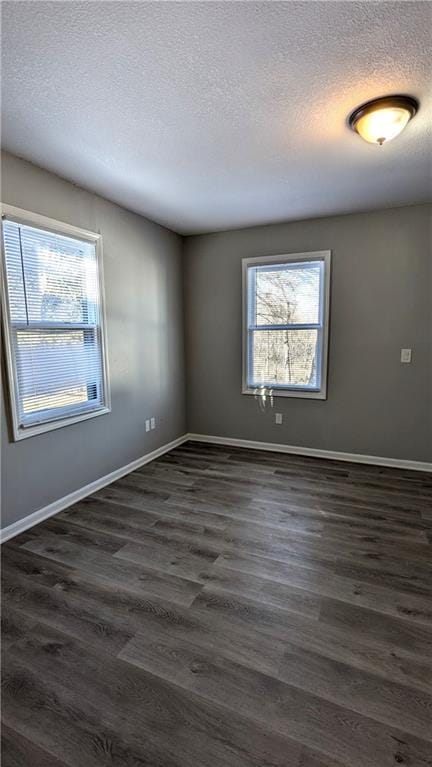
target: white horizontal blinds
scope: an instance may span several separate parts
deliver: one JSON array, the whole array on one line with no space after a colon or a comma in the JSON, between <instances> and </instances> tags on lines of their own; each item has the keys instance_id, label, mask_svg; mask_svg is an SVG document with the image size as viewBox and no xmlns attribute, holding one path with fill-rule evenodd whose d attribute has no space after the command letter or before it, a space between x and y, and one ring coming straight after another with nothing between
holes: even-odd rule
<instances>
[{"instance_id":1,"label":"white horizontal blinds","mask_svg":"<svg viewBox=\"0 0 432 767\"><path fill-rule=\"evenodd\" d=\"M25 225L15 221L6 219L3 226L10 321L11 343L15 368L18 416L21 427L49 421L100 407L104 402L100 303L97 262L95 244Z\"/></svg>"},{"instance_id":2,"label":"white horizontal blinds","mask_svg":"<svg viewBox=\"0 0 432 767\"><path fill-rule=\"evenodd\" d=\"M248 381L249 386L285 387L318 390L321 384L321 362L323 335L323 302L324 262L319 260L251 267L248 270L248 322L249 350Z\"/></svg>"}]
</instances>

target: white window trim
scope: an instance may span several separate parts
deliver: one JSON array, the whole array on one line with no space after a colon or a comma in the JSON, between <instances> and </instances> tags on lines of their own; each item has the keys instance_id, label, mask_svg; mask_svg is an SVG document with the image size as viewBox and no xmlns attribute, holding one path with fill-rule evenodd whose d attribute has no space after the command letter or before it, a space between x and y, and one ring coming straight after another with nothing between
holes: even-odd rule
<instances>
[{"instance_id":1,"label":"white window trim","mask_svg":"<svg viewBox=\"0 0 432 767\"><path fill-rule=\"evenodd\" d=\"M54 418L41 424L29 425L24 429L19 426L16 391L18 392L15 366L11 343L9 302L3 232L1 232L1 299L4 337L13 441L19 441L40 434L111 412L111 403L107 345L105 299L103 268L103 251L101 234L82 229L44 216L2 203L1 208L2 217L16 222L94 243L95 245L100 301L102 358L102 369L105 404L99 408L67 417Z\"/></svg>"},{"instance_id":2,"label":"white window trim","mask_svg":"<svg viewBox=\"0 0 432 767\"><path fill-rule=\"evenodd\" d=\"M324 261L323 316L323 338L321 364L322 364L321 389L314 391L294 387L288 388L268 387L265 392L275 397L288 397L327 400L328 355L329 341L330 278L331 260L331 250L304 253L297 253L248 258L242 259L242 309L243 321L242 344L242 394L258 396L262 389L250 388L248 384L248 336L249 332L248 317L248 269L253 266L263 266L275 264L283 264L293 262Z\"/></svg>"}]
</instances>

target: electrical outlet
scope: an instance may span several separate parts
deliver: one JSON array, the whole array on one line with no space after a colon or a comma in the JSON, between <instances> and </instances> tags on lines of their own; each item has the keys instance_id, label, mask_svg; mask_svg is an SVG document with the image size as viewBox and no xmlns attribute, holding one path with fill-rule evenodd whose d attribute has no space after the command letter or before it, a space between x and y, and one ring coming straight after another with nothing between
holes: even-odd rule
<instances>
[{"instance_id":1,"label":"electrical outlet","mask_svg":"<svg viewBox=\"0 0 432 767\"><path fill-rule=\"evenodd\" d=\"M150 431L150 421L148 418L145 422L145 426L146 432Z\"/></svg>"},{"instance_id":2,"label":"electrical outlet","mask_svg":"<svg viewBox=\"0 0 432 767\"><path fill-rule=\"evenodd\" d=\"M155 423L155 419L153 416L150 420L151 430L155 429L156 424Z\"/></svg>"},{"instance_id":3,"label":"electrical outlet","mask_svg":"<svg viewBox=\"0 0 432 767\"><path fill-rule=\"evenodd\" d=\"M281 425L283 421L283 417L282 413L275 413L275 422L277 425Z\"/></svg>"},{"instance_id":4,"label":"electrical outlet","mask_svg":"<svg viewBox=\"0 0 432 767\"><path fill-rule=\"evenodd\" d=\"M401 363L411 363L412 354L412 350L410 349L401 349Z\"/></svg>"}]
</instances>

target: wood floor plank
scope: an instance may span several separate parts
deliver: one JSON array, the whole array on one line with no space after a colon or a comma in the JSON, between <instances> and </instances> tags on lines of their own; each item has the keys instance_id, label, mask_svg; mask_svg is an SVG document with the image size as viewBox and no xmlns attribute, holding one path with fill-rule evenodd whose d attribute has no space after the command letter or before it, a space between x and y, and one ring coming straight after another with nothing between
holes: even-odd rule
<instances>
[{"instance_id":1,"label":"wood floor plank","mask_svg":"<svg viewBox=\"0 0 432 767\"><path fill-rule=\"evenodd\" d=\"M394 739L398 733L365 717L358 716L350 709L342 708L312 694L308 694L288 684L235 664L213 653L205 652L188 643L165 643L139 635L130 641L120 654L122 658L153 672L210 700L219 702L231 710L243 712L256 721L266 724L269 728L320 749L326 753L346 761L350 765L361 767L393 764L397 747ZM405 747L408 758L426 760L430 747L420 738L411 738L404 729ZM426 717L419 702L418 710L422 712L423 724Z\"/></svg>"},{"instance_id":2,"label":"wood floor plank","mask_svg":"<svg viewBox=\"0 0 432 767\"><path fill-rule=\"evenodd\" d=\"M341 536L327 535L328 529L325 522L322 527L320 536L302 538L297 536L309 550L313 550L325 552L330 556L340 559L346 559L363 564L381 564L383 569L392 571L395 567L400 572L415 572L418 566L430 574L432 570L431 554L432 548L423 541L415 542L397 541L383 537L377 537L369 535L350 537L346 532Z\"/></svg>"},{"instance_id":3,"label":"wood floor plank","mask_svg":"<svg viewBox=\"0 0 432 767\"><path fill-rule=\"evenodd\" d=\"M2 551L4 764L10 767L276 767L432 767L432 474L240 448L189 442L149 463L3 545Z\"/></svg>"},{"instance_id":4,"label":"wood floor plank","mask_svg":"<svg viewBox=\"0 0 432 767\"><path fill-rule=\"evenodd\" d=\"M339 534L343 531L351 532L360 535L381 535L397 541L401 541L426 542L428 526L424 524L424 520L415 524L402 523L397 519L393 520L390 518L384 522L380 520L368 519L365 515L347 516L345 509L331 505L322 509L325 516L325 525L329 533Z\"/></svg>"},{"instance_id":5,"label":"wood floor plank","mask_svg":"<svg viewBox=\"0 0 432 767\"><path fill-rule=\"evenodd\" d=\"M96 492L92 497L97 500L112 501L121 505L130 505L145 511L154 503L158 504L169 497L167 493L159 495L145 493L136 488L128 486L119 487L116 482Z\"/></svg>"},{"instance_id":6,"label":"wood floor plank","mask_svg":"<svg viewBox=\"0 0 432 767\"><path fill-rule=\"evenodd\" d=\"M227 568L237 573L242 573L250 577L257 577L303 589L317 595L343 601L397 617L404 618L432 627L432 600L427 596L409 593L378 585L353 577L345 577L328 572L324 573L318 564L314 566L282 562L250 554L242 554L235 552L228 552L220 555L212 569L211 576L222 569ZM211 577L206 581L211 584Z\"/></svg>"},{"instance_id":7,"label":"wood floor plank","mask_svg":"<svg viewBox=\"0 0 432 767\"><path fill-rule=\"evenodd\" d=\"M103 499L92 496L58 514L58 519L67 519L70 523L74 522L91 529L99 529L103 532L111 532L115 533L139 530L146 530L153 527L160 520L182 520L191 524L200 525L218 530L224 529L229 521L229 517L217 514L202 514L192 509L177 507L166 501L162 504L150 503L143 509L130 504L126 505L118 503L113 499ZM139 492L135 497L140 498Z\"/></svg>"},{"instance_id":8,"label":"wood floor plank","mask_svg":"<svg viewBox=\"0 0 432 767\"><path fill-rule=\"evenodd\" d=\"M358 493L353 492L351 487L344 487L342 493L328 487L327 483L304 482L287 479L284 485L283 491L274 488L247 489L239 482L230 482L204 477L195 482L193 487L184 488L185 495L198 493L204 490L220 497L225 496L239 502L252 497L265 498L270 501L303 504L315 503L320 509L323 504L337 504L341 502L346 506L354 506L358 509L370 510L374 508L381 512L398 513L403 511L407 513L407 521L414 526L421 525L420 513L424 506L423 498L409 496L405 497L400 495L390 498L385 494L369 493L367 497ZM413 512L418 512L415 520Z\"/></svg>"},{"instance_id":9,"label":"wood floor plank","mask_svg":"<svg viewBox=\"0 0 432 767\"><path fill-rule=\"evenodd\" d=\"M357 636L366 638L380 644L397 647L406 652L426 659L432 659L432 630L425 626L421 626L412 622L372 612L364 608L353 605L347 605L335 600L323 599L319 619L320 623L355 632Z\"/></svg>"},{"instance_id":10,"label":"wood floor plank","mask_svg":"<svg viewBox=\"0 0 432 767\"><path fill-rule=\"evenodd\" d=\"M62 762L12 729L3 725L1 735L1 762L4 767L66 767L64 762Z\"/></svg>"},{"instance_id":11,"label":"wood floor plank","mask_svg":"<svg viewBox=\"0 0 432 767\"><path fill-rule=\"evenodd\" d=\"M42 584L46 586L54 586L61 582L62 578L68 576L70 568L25 550L22 546L28 541L20 535L8 543L8 546L2 546L2 573L7 573L21 575L30 577L32 584Z\"/></svg>"},{"instance_id":12,"label":"wood floor plank","mask_svg":"<svg viewBox=\"0 0 432 767\"><path fill-rule=\"evenodd\" d=\"M155 499L159 501L167 500L171 492L178 490L179 486L184 488L192 486L195 482L195 478L190 476L186 478L183 474L180 484L177 478L166 474L158 475L156 482L154 476L145 474L145 472L135 471L121 478L115 485L120 488L127 488L136 489L141 492L150 493L152 497L156 490Z\"/></svg>"},{"instance_id":13,"label":"wood floor plank","mask_svg":"<svg viewBox=\"0 0 432 767\"><path fill-rule=\"evenodd\" d=\"M187 767L191 764L203 764L212 767L231 765L233 761L240 767L262 767L263 762L279 767L285 767L298 761L301 746L284 735L265 730L259 723L207 700L202 696L196 696L121 660L107 656L102 658L89 647L56 632L41 627L20 644L19 662L23 665L25 682L31 674L56 696L62 696L62 690L73 688L75 698L84 698L87 705L101 712L101 723L111 728L118 740L121 732L131 745L139 742L138 735L145 727L146 737L141 743L162 751L162 747L170 758L178 764ZM19 654L16 646L9 651L13 659Z\"/></svg>"},{"instance_id":14,"label":"wood floor plank","mask_svg":"<svg viewBox=\"0 0 432 767\"><path fill-rule=\"evenodd\" d=\"M286 529L305 529L303 524L300 528L298 518L299 508L297 504L286 501L280 503L250 500L245 496L238 498L206 491L205 487L200 490L194 487L187 489L191 495L186 496L178 492L171 495L169 501L178 507L193 508L197 511L204 512L228 514L234 519L260 522L278 525L285 524ZM325 521L336 531L342 529L357 530L360 534L375 533L385 534L398 539L409 539L426 542L427 523L423 520L414 525L389 520L383 521L368 520L364 515L355 517L346 515L343 509L336 509L332 503L323 508L314 507L308 504L307 509L314 511L313 518ZM142 502L130 490L129 503L143 506ZM295 512L295 516L290 516L288 512Z\"/></svg>"},{"instance_id":15,"label":"wood floor plank","mask_svg":"<svg viewBox=\"0 0 432 767\"><path fill-rule=\"evenodd\" d=\"M118 585L109 584L105 581L90 577L85 573L73 571L68 578L62 580L61 590L73 616L67 612L59 628L69 625L71 634L79 637L80 624L73 621L75 606L82 604L86 614L94 615L104 625L110 627L112 633L120 638L126 637L125 642L137 632L158 631L161 637L165 635L182 638L186 636L196 644L213 647L235 661L258 669L266 673L276 673L283 657L284 643L261 633L232 623L232 621L214 620L211 615L193 614L190 610L161 599L150 596L137 595L128 588ZM49 613L42 618L50 625L54 625ZM91 633L85 635L86 641L91 641Z\"/></svg>"},{"instance_id":16,"label":"wood floor plank","mask_svg":"<svg viewBox=\"0 0 432 767\"><path fill-rule=\"evenodd\" d=\"M47 559L64 564L68 564L72 567L106 580L110 583L119 583L127 585L130 590L136 594L151 594L184 605L190 605L203 586L200 583L149 567L144 564L121 563L115 558L90 547L78 546L70 541L69 537L65 540L60 536L52 536L50 529L48 534L26 543L21 548L25 551L35 553ZM124 545L124 541L118 538L117 550L121 550Z\"/></svg>"},{"instance_id":17,"label":"wood floor plank","mask_svg":"<svg viewBox=\"0 0 432 767\"><path fill-rule=\"evenodd\" d=\"M334 757L327 757L317 753L316 751L306 748L304 748L301 753L298 767L348 767L340 762L335 760Z\"/></svg>"},{"instance_id":18,"label":"wood floor plank","mask_svg":"<svg viewBox=\"0 0 432 767\"><path fill-rule=\"evenodd\" d=\"M36 621L43 621L54 628L64 631L72 636L83 637L89 642L108 652L116 654L133 635L133 631L128 632L120 627L106 613L102 618L100 612L94 611L94 606L85 604L82 599L75 599L58 588L53 588L33 583L32 579L12 573L3 571L2 576L4 601L17 611Z\"/></svg>"},{"instance_id":19,"label":"wood floor plank","mask_svg":"<svg viewBox=\"0 0 432 767\"><path fill-rule=\"evenodd\" d=\"M254 545L247 541L237 547L225 547L229 550L236 551L234 556L245 554L248 558L253 556L276 561L282 565L291 565L301 567L309 567L316 571L320 571L323 577L328 577L332 574L374 585L383 586L404 593L430 597L432 593L432 578L428 568L422 568L421 563L410 572L409 568L400 574L397 565L384 568L374 562L369 564L339 557L334 554L328 555L317 552L311 552L307 547L294 541L291 546L280 544L276 541L264 541L260 544ZM226 558L226 551L221 555Z\"/></svg>"},{"instance_id":20,"label":"wood floor plank","mask_svg":"<svg viewBox=\"0 0 432 767\"><path fill-rule=\"evenodd\" d=\"M118 537L112 533L103 533L99 530L97 533L86 527L79 527L71 525L67 520L54 518L55 519L48 519L45 524L45 531L53 540L57 539L61 542L70 542L76 546L77 551L81 548L95 551L110 555L113 554L121 548L122 542ZM24 545L30 544L38 535L30 531L28 536L29 540Z\"/></svg>"},{"instance_id":21,"label":"wood floor plank","mask_svg":"<svg viewBox=\"0 0 432 767\"><path fill-rule=\"evenodd\" d=\"M364 489L381 492L388 489L395 491L400 490L411 493L413 498L418 494L427 496L432 487L429 474L421 474L411 471L405 473L399 469L394 470L363 464L354 465L347 462L330 461L326 459L308 458L301 460L299 456L287 456L261 451L239 450L231 449L225 452L227 460L214 461L214 454L207 459L213 464L207 469L211 472L218 472L221 479L231 471L239 475L243 472L258 472L269 471L275 480L280 479L299 481L304 479L309 480L312 488L317 481L328 488L333 482L337 485L350 483L351 488ZM167 457L170 461L182 459L186 465L192 455L196 461L200 455L208 454L208 447L202 444L192 451L186 448L175 451ZM225 449L219 448L218 456Z\"/></svg>"},{"instance_id":22,"label":"wood floor plank","mask_svg":"<svg viewBox=\"0 0 432 767\"><path fill-rule=\"evenodd\" d=\"M122 529L123 522L126 523L133 510L129 506L125 506L120 503L116 503L112 504L105 500L97 497L93 495L85 498L56 515L55 519L71 522L77 520L81 520L81 525L90 529L101 529L102 532L115 532ZM140 509L137 517L141 529L151 527L159 517L158 513L148 509ZM91 520L100 520L104 526L94 528L89 524Z\"/></svg>"},{"instance_id":23,"label":"wood floor plank","mask_svg":"<svg viewBox=\"0 0 432 767\"><path fill-rule=\"evenodd\" d=\"M3 717L5 723L40 748L46 749L70 767L106 767L109 763L130 767L138 765L153 765L157 767L183 767L182 762L170 756L167 750L159 748L151 742L149 737L139 738L124 726L123 719L117 723L110 706L99 706L96 700L92 705L87 696L79 695L72 684L68 688L64 683L56 684L44 679L34 669L28 669L24 663L11 656L7 660L6 669L3 676Z\"/></svg>"},{"instance_id":24,"label":"wood floor plank","mask_svg":"<svg viewBox=\"0 0 432 767\"><path fill-rule=\"evenodd\" d=\"M156 537L151 537L146 543L142 542L138 544L126 544L113 556L117 559L142 564L148 563L154 567L170 574L174 574L184 578L196 581L202 579L202 574L208 571L218 555L216 550L202 547L198 544L189 544L176 541L161 540Z\"/></svg>"},{"instance_id":25,"label":"wood floor plank","mask_svg":"<svg viewBox=\"0 0 432 767\"><path fill-rule=\"evenodd\" d=\"M251 599L271 605L296 612L314 618L318 617L321 605L321 598L316 593L277 581L254 576L248 573L242 573L237 570L215 565L204 578L205 584L215 589L240 594Z\"/></svg>"},{"instance_id":26,"label":"wood floor plank","mask_svg":"<svg viewBox=\"0 0 432 767\"><path fill-rule=\"evenodd\" d=\"M387 678L396 682L417 688L430 693L432 684L432 656L428 651L429 636L420 635L419 646L423 654L417 652L417 647L408 643L406 634L402 636L402 645L395 642L393 637L388 641L376 641L374 628L369 636L363 625L363 634L359 635L352 625L336 625L332 622L317 622L299 614L289 611L267 606L243 597L205 588L198 596L190 609L193 614L208 620L212 617L235 626L276 639L282 644L293 643L311 651Z\"/></svg>"},{"instance_id":27,"label":"wood floor plank","mask_svg":"<svg viewBox=\"0 0 432 767\"><path fill-rule=\"evenodd\" d=\"M168 463L164 463L163 458L159 461L154 461L139 468L133 473L136 475L141 475L148 478L152 478L154 482L159 478L165 478L171 481L175 480L176 487L189 486L195 481L195 477L201 475L206 469L196 469L185 465Z\"/></svg>"},{"instance_id":28,"label":"wood floor plank","mask_svg":"<svg viewBox=\"0 0 432 767\"><path fill-rule=\"evenodd\" d=\"M329 525L324 520L322 532L322 537L331 543L332 539L338 541L339 545L354 545L361 544L363 547L370 546L373 552L376 546L378 552L383 548L392 547L393 551L398 554L406 548L409 553L409 556L413 556L415 561L417 558L416 553L418 552L420 559L424 556L428 556L430 552L429 546L428 535L427 531L421 531L417 537L407 537L405 532L389 535L388 532L374 532L367 529L354 529L350 530L346 525L342 528Z\"/></svg>"},{"instance_id":29,"label":"wood floor plank","mask_svg":"<svg viewBox=\"0 0 432 767\"><path fill-rule=\"evenodd\" d=\"M203 524L202 529L195 529L188 523L182 520L162 519L154 525L154 529L179 540L194 540L214 546L218 553L224 550L231 549L238 550L244 547L252 550L256 548L264 547L264 551L277 549L278 545L289 551L294 546L307 549L308 545L319 541L319 535L322 529L322 524L318 522L293 524L291 521L287 522L288 530L286 525L272 526L257 524L248 520L234 521L227 518L225 528L217 531Z\"/></svg>"},{"instance_id":30,"label":"wood floor plank","mask_svg":"<svg viewBox=\"0 0 432 767\"><path fill-rule=\"evenodd\" d=\"M380 722L398 727L402 730L432 742L432 694L417 691L366 672L357 670L344 664L303 649L295 645L287 645L279 674L280 679L290 684L363 715L368 716ZM133 640L120 652L126 652Z\"/></svg>"},{"instance_id":31,"label":"wood floor plank","mask_svg":"<svg viewBox=\"0 0 432 767\"><path fill-rule=\"evenodd\" d=\"M371 564L367 566L340 559L334 563L334 572L341 576L360 580L372 584L385 586L385 587L409 594L423 595L429 598L432 596L432 583L429 573L421 570L421 568L414 568L412 573L399 573L397 566L394 570L383 571L382 569Z\"/></svg>"},{"instance_id":32,"label":"wood floor plank","mask_svg":"<svg viewBox=\"0 0 432 767\"><path fill-rule=\"evenodd\" d=\"M296 537L273 531L261 532L259 526L255 526L253 533L246 524L243 534L241 525L232 525L226 527L226 540L222 549L232 548L237 552L247 551L283 561L289 561L326 567L337 562L351 564L359 569L364 568L390 575L396 578L407 579L427 589L432 581L432 561L426 557L413 558L409 559L405 556L395 557L392 550L386 551L379 547L373 552L368 548L364 549L361 545L340 547L339 542L327 541L323 537L300 536Z\"/></svg>"},{"instance_id":33,"label":"wood floor plank","mask_svg":"<svg viewBox=\"0 0 432 767\"><path fill-rule=\"evenodd\" d=\"M35 625L35 621L27 616L15 610L7 604L2 608L1 623L1 645L2 651L6 650L9 646L25 636L31 628Z\"/></svg>"}]
</instances>

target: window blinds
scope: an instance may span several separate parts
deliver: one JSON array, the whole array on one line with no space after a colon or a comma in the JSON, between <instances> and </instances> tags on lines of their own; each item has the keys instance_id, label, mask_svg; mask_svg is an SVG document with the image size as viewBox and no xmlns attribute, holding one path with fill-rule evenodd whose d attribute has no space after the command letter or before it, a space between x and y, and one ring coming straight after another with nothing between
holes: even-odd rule
<instances>
[{"instance_id":1,"label":"window blinds","mask_svg":"<svg viewBox=\"0 0 432 767\"><path fill-rule=\"evenodd\" d=\"M16 415L20 429L102 408L105 404L105 393L100 295L96 243L44 230L5 218L3 222L3 230L10 343L14 380Z\"/></svg>"}]
</instances>

